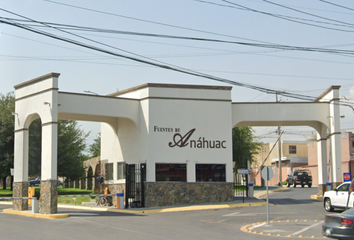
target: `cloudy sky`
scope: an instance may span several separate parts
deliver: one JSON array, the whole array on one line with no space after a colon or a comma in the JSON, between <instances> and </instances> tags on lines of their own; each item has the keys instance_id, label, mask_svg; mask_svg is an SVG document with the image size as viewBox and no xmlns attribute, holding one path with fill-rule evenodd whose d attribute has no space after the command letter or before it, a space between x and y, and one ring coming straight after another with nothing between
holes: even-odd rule
<instances>
[{"instance_id":1,"label":"cloudy sky","mask_svg":"<svg viewBox=\"0 0 354 240\"><path fill-rule=\"evenodd\" d=\"M329 1L321 0L290 0L286 1L270 0L163 0L79 0L75 1L63 0L0 0L0 93L6 93L14 90L13 86L20 83L51 72L60 73L59 82L60 91L84 93L90 91L103 95L147 83L164 83L233 86L232 95L233 102L273 102L277 99L273 91L288 92L292 97L279 96L280 101L303 101L315 98L332 85L340 85L342 102L354 106L354 1L348 0ZM294 140L304 140L314 132L312 128L298 127L286 127L283 139ZM343 106L340 114L346 116L341 123L341 129L354 132L354 114L352 108ZM258 136L265 142L275 141L276 127L256 128ZM98 124L81 123L91 133L90 142L99 132ZM218 81L201 76L210 75ZM167 65L171 70L162 67ZM175 70L183 70L186 74Z\"/></svg>"}]
</instances>

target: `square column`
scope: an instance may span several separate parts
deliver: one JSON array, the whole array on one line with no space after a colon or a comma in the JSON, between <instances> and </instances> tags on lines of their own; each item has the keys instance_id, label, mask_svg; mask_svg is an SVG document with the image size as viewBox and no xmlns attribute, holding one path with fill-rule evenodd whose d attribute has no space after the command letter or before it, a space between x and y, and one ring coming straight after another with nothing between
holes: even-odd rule
<instances>
[{"instance_id":1,"label":"square column","mask_svg":"<svg viewBox=\"0 0 354 240\"><path fill-rule=\"evenodd\" d=\"M15 136L14 167L14 172L13 193L13 197L28 197L28 148L29 130L25 128L23 129L15 130ZM19 211L28 210L28 200L27 199L23 200L13 200L13 210Z\"/></svg>"},{"instance_id":2,"label":"square column","mask_svg":"<svg viewBox=\"0 0 354 240\"><path fill-rule=\"evenodd\" d=\"M28 195L28 182L14 182L13 185L13 197L27 197ZM20 200L13 200L13 209L17 211L29 210L28 209L28 200L26 199L22 199L24 200L18 199Z\"/></svg>"},{"instance_id":3,"label":"square column","mask_svg":"<svg viewBox=\"0 0 354 240\"><path fill-rule=\"evenodd\" d=\"M29 133L29 129L25 128L17 130L15 130L14 149L15 149L14 154L14 182L21 182L28 181L28 149ZM27 197L27 192L26 195Z\"/></svg>"},{"instance_id":4,"label":"square column","mask_svg":"<svg viewBox=\"0 0 354 240\"><path fill-rule=\"evenodd\" d=\"M324 196L323 195L326 190L326 183L329 182L327 166L327 138L322 138L318 133L317 136L317 145L317 149L318 169L318 193L320 196Z\"/></svg>"},{"instance_id":5,"label":"square column","mask_svg":"<svg viewBox=\"0 0 354 240\"><path fill-rule=\"evenodd\" d=\"M41 176L41 180L57 180L57 146L58 130L58 126L57 122L48 122L50 123L46 123L42 124L42 151Z\"/></svg>"},{"instance_id":6,"label":"square column","mask_svg":"<svg viewBox=\"0 0 354 240\"><path fill-rule=\"evenodd\" d=\"M40 213L45 214L53 214L57 213L57 180L43 180L41 181L40 190Z\"/></svg>"}]
</instances>

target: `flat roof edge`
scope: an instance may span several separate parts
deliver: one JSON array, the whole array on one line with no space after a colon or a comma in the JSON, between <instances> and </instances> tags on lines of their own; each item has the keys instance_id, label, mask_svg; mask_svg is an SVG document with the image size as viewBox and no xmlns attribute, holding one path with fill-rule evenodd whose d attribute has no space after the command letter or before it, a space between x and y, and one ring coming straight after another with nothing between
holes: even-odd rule
<instances>
[{"instance_id":1,"label":"flat roof edge","mask_svg":"<svg viewBox=\"0 0 354 240\"><path fill-rule=\"evenodd\" d=\"M202 89L221 90L230 90L233 88L230 86L222 86L202 85L197 85L177 84L173 84L153 83L147 83L145 84L139 85L128 89L112 93L107 95L108 96L117 96L123 94L124 94L142 89L150 87L155 88L176 88L195 89Z\"/></svg>"},{"instance_id":2,"label":"flat roof edge","mask_svg":"<svg viewBox=\"0 0 354 240\"><path fill-rule=\"evenodd\" d=\"M49 73L36 78L30 80L16 85L14 86L15 90L19 89L23 87L31 85L44 80L51 78L56 78L60 76L60 73L55 73L51 72L53 73Z\"/></svg>"}]
</instances>

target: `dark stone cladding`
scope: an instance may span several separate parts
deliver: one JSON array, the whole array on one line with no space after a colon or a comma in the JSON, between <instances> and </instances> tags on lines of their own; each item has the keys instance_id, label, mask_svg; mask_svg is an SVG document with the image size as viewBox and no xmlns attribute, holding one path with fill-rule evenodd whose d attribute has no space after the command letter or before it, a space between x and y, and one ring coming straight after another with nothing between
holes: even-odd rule
<instances>
[{"instance_id":1,"label":"dark stone cladding","mask_svg":"<svg viewBox=\"0 0 354 240\"><path fill-rule=\"evenodd\" d=\"M174 182L146 182L145 185L146 207L171 206L178 206L194 204L220 203L227 202L231 202L234 200L233 187L233 183L217 182L200 182L196 183Z\"/></svg>"},{"instance_id":2,"label":"dark stone cladding","mask_svg":"<svg viewBox=\"0 0 354 240\"><path fill-rule=\"evenodd\" d=\"M27 197L28 195L28 189L29 183L27 182L14 182L13 185L13 197ZM21 211L28 210L28 200L26 199L22 200L14 200L13 203L13 209L17 211Z\"/></svg>"},{"instance_id":3,"label":"dark stone cladding","mask_svg":"<svg viewBox=\"0 0 354 240\"><path fill-rule=\"evenodd\" d=\"M53 214L57 213L57 194L58 196L57 189L57 180L42 180L40 186L40 199L39 203L40 213L45 214Z\"/></svg>"},{"instance_id":4,"label":"dark stone cladding","mask_svg":"<svg viewBox=\"0 0 354 240\"><path fill-rule=\"evenodd\" d=\"M113 184L107 185L108 188L112 194L120 193L124 193L125 191L125 183L121 183L123 184ZM113 206L117 206L117 197L112 197L112 202Z\"/></svg>"}]
</instances>

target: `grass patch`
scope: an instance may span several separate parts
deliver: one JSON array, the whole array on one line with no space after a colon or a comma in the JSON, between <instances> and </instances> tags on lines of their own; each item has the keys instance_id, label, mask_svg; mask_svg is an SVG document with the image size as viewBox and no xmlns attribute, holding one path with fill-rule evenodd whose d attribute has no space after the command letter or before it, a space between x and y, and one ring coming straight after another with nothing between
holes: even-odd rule
<instances>
[{"instance_id":1,"label":"grass patch","mask_svg":"<svg viewBox=\"0 0 354 240\"><path fill-rule=\"evenodd\" d=\"M85 195L96 194L94 191L90 190L78 189L70 188L66 188L58 187L58 195ZM62 197L58 198L58 203L65 204L74 204L74 201L71 199L75 198L76 200L76 205L81 205L82 202L90 202L91 200L97 198L95 197Z\"/></svg>"},{"instance_id":2,"label":"grass patch","mask_svg":"<svg viewBox=\"0 0 354 240\"><path fill-rule=\"evenodd\" d=\"M94 191L81 189L69 188L58 187L57 190L58 191L58 195L85 195L96 194ZM91 200L97 198L95 197L61 197L63 198L58 198L58 203L65 204L74 204L73 198L76 198L76 204L80 206L82 202L90 202ZM10 188L5 189L7 190L1 189L0 190L0 196L5 197L12 197L13 193ZM40 187L34 187L35 189L35 196L39 196L40 191Z\"/></svg>"},{"instance_id":3,"label":"grass patch","mask_svg":"<svg viewBox=\"0 0 354 240\"><path fill-rule=\"evenodd\" d=\"M0 196L12 196L12 193L11 188L3 189L1 187L0 192Z\"/></svg>"}]
</instances>

